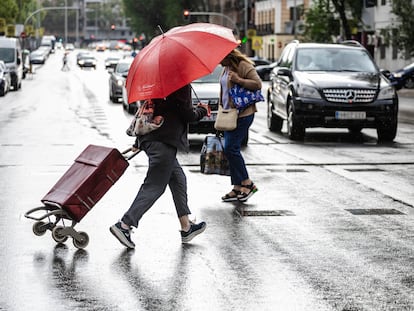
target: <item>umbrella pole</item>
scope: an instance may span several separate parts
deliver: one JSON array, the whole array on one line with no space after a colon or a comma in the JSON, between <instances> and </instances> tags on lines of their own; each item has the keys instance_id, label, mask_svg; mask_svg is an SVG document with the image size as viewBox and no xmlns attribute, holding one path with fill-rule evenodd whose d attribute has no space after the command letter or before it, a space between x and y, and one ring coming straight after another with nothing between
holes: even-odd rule
<instances>
[{"instance_id":1,"label":"umbrella pole","mask_svg":"<svg viewBox=\"0 0 414 311\"><path fill-rule=\"evenodd\" d=\"M162 35L164 35L164 32L160 25L157 25L157 26L161 32Z\"/></svg>"}]
</instances>

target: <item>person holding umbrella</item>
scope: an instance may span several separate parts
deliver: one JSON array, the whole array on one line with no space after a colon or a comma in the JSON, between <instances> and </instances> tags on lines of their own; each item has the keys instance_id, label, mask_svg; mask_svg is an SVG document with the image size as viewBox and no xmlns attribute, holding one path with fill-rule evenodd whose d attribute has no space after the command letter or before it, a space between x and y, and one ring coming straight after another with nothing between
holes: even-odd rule
<instances>
[{"instance_id":1,"label":"person holding umbrella","mask_svg":"<svg viewBox=\"0 0 414 311\"><path fill-rule=\"evenodd\" d=\"M138 137L135 147L141 149L147 154L149 161L148 169L146 177L129 209L125 212L120 221L110 227L111 232L126 248L134 248L135 244L131 240L131 227L136 227L143 216L163 193L168 185L170 188L181 227L181 243L186 243L205 230L206 222L194 223L189 220L190 211L187 200L187 188L186 177L176 157L177 151L189 149L188 136L188 123L199 120L208 114L209 109L207 104L199 104L194 108L192 104L190 83L194 80L212 72L223 58L227 54L236 47L237 43L231 29L217 25L205 23L195 23L188 25L174 28L154 38L133 60L126 81L126 87L129 103L141 100L152 99L155 104L154 116L163 116L164 122L160 128L149 133ZM213 47L215 52L211 53Z\"/></svg>"},{"instance_id":2,"label":"person holding umbrella","mask_svg":"<svg viewBox=\"0 0 414 311\"><path fill-rule=\"evenodd\" d=\"M222 201L227 202L239 201L243 202L248 200L258 189L249 176L241 150L242 141L248 135L248 131L254 119L254 115L257 110L254 103L243 110L239 112L236 129L224 132L224 151L229 163L231 182L234 188L222 197ZM261 80L254 67L254 63L246 56L238 50L234 49L220 62L224 69L220 81L220 100L219 104L225 109L235 107L229 95L229 90L234 84L238 84L251 91L260 90L262 86Z\"/></svg>"},{"instance_id":3,"label":"person holding umbrella","mask_svg":"<svg viewBox=\"0 0 414 311\"><path fill-rule=\"evenodd\" d=\"M189 242L197 235L203 232L206 228L206 222L194 223L189 220L190 211L187 200L187 184L185 174L176 157L178 150L188 151L189 147L187 136L189 122L197 121L207 115L209 105L201 103L193 109L190 85L186 85L163 99L153 99L155 106L154 115L164 117L164 122L160 128L137 138L134 148L143 150L148 155L149 163L146 177L138 192L137 196L119 222L110 227L111 233L125 246L131 249L136 247L131 238L131 227L137 227L141 218L164 192L167 186L170 188L181 227L181 238L183 243Z\"/></svg>"}]
</instances>

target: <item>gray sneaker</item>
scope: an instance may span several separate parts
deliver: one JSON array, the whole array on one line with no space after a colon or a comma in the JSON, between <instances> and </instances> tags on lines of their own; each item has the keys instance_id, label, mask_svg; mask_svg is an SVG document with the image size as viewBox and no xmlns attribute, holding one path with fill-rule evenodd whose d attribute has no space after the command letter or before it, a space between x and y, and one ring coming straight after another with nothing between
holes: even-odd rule
<instances>
[{"instance_id":1,"label":"gray sneaker","mask_svg":"<svg viewBox=\"0 0 414 311\"><path fill-rule=\"evenodd\" d=\"M199 234L200 234L205 231L206 227L207 226L205 222L201 222L198 224L197 224L190 222L191 225L189 231L185 232L186 231L180 231L182 240L182 243L186 243L191 241L193 238Z\"/></svg>"},{"instance_id":2,"label":"gray sneaker","mask_svg":"<svg viewBox=\"0 0 414 311\"><path fill-rule=\"evenodd\" d=\"M131 229L123 229L121 225L121 222L119 222L110 227L110 231L121 243L122 244L128 248L132 249L136 248L134 243L131 239Z\"/></svg>"}]
</instances>

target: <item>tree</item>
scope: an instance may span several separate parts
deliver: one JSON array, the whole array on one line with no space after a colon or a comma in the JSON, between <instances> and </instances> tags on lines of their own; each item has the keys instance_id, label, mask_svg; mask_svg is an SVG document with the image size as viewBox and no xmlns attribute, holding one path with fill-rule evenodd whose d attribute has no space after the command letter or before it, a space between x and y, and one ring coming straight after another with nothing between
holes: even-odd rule
<instances>
[{"instance_id":1,"label":"tree","mask_svg":"<svg viewBox=\"0 0 414 311\"><path fill-rule=\"evenodd\" d=\"M405 57L414 57L414 36L412 35L412 31L414 28L414 6L412 1L404 0L392 0L392 6L391 13L395 14L397 18L398 24L395 31L391 29L396 27L389 27L388 31L392 34L393 43L398 46L399 49Z\"/></svg>"},{"instance_id":2,"label":"tree","mask_svg":"<svg viewBox=\"0 0 414 311\"><path fill-rule=\"evenodd\" d=\"M7 24L11 23L15 23L16 18L18 14L18 8L17 4L15 0L2 0L2 4L0 7L0 18L5 18Z\"/></svg>"},{"instance_id":3,"label":"tree","mask_svg":"<svg viewBox=\"0 0 414 311\"><path fill-rule=\"evenodd\" d=\"M313 2L313 6L309 8L305 15L306 17L306 26L304 36L306 41L311 41L323 43L327 43L332 41L331 38L336 36L340 33L339 28L339 23L334 19L334 14L330 8L330 4L329 0L317 0Z\"/></svg>"},{"instance_id":4,"label":"tree","mask_svg":"<svg viewBox=\"0 0 414 311\"><path fill-rule=\"evenodd\" d=\"M361 20L362 10L364 1L358 0L331 0L334 6L336 11L339 15L341 24L345 39L352 39L352 28L357 27ZM347 12L351 12L352 19L348 20L347 16Z\"/></svg>"},{"instance_id":5,"label":"tree","mask_svg":"<svg viewBox=\"0 0 414 311\"><path fill-rule=\"evenodd\" d=\"M146 34L146 37L150 39L159 33L158 24L164 32L175 26L183 24L183 9L193 9L197 11L205 9L204 5L202 0L179 0L175 1L167 0L123 0L124 9L131 22L131 26L135 32Z\"/></svg>"},{"instance_id":6,"label":"tree","mask_svg":"<svg viewBox=\"0 0 414 311\"><path fill-rule=\"evenodd\" d=\"M18 8L18 14L17 14L15 22L18 23L23 24L25 20L31 12L35 11L37 7L37 0L19 0L17 1L16 1Z\"/></svg>"},{"instance_id":7,"label":"tree","mask_svg":"<svg viewBox=\"0 0 414 311\"><path fill-rule=\"evenodd\" d=\"M323 42L327 42L331 41L332 36L342 35L346 39L352 39L352 29L358 26L361 22L362 9L363 1L357 0L315 0L312 7L305 13L306 27L305 36L312 41Z\"/></svg>"}]
</instances>

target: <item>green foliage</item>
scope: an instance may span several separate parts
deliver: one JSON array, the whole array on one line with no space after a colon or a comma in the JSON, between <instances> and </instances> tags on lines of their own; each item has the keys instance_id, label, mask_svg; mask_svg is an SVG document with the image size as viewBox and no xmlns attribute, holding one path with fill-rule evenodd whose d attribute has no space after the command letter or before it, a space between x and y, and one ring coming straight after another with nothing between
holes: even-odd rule
<instances>
[{"instance_id":1,"label":"green foliage","mask_svg":"<svg viewBox=\"0 0 414 311\"><path fill-rule=\"evenodd\" d=\"M16 0L16 2L18 6L18 13L16 17L15 22L18 23L23 24L25 20L29 15L29 14L37 9L37 0Z\"/></svg>"},{"instance_id":2,"label":"green foliage","mask_svg":"<svg viewBox=\"0 0 414 311\"><path fill-rule=\"evenodd\" d=\"M343 35L345 39L351 39L352 35L352 28L357 27L361 19L363 5L363 1L359 0L314 0L311 8L306 13L306 25L305 38L308 40L318 42L331 42L333 37L340 35ZM351 12L352 19L348 19L346 12ZM340 29L343 29L343 34L341 34ZM339 15L339 19L334 17Z\"/></svg>"},{"instance_id":3,"label":"green foliage","mask_svg":"<svg viewBox=\"0 0 414 311\"><path fill-rule=\"evenodd\" d=\"M404 0L392 0L392 8L391 12L397 16L398 25L396 26L396 30L392 31L395 26L388 28L389 32L392 33L392 40L395 45L397 45L404 57L414 57L414 37L412 32L414 28L414 6L412 1Z\"/></svg>"},{"instance_id":4,"label":"green foliage","mask_svg":"<svg viewBox=\"0 0 414 311\"><path fill-rule=\"evenodd\" d=\"M149 40L160 33L158 26L159 25L164 32L173 27L184 24L183 15L184 9L187 9L197 11L204 10L202 0L178 0L174 1L168 0L123 0L126 14L130 19L132 29L138 34L144 33Z\"/></svg>"},{"instance_id":5,"label":"green foliage","mask_svg":"<svg viewBox=\"0 0 414 311\"><path fill-rule=\"evenodd\" d=\"M311 8L309 8L305 15L306 17L306 28L304 36L306 41L311 41L315 42L324 43L331 42L332 36L336 36L340 33L338 27L330 27L326 25L330 25L332 26L335 22L334 15L330 10L329 5L329 0L316 0Z\"/></svg>"},{"instance_id":6,"label":"green foliage","mask_svg":"<svg viewBox=\"0 0 414 311\"><path fill-rule=\"evenodd\" d=\"M18 8L17 4L15 0L1 0L2 4L0 6L0 18L5 18L7 24L11 23L15 23L17 15L18 15Z\"/></svg>"}]
</instances>

